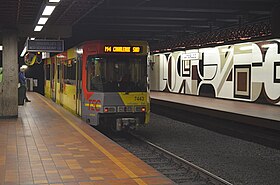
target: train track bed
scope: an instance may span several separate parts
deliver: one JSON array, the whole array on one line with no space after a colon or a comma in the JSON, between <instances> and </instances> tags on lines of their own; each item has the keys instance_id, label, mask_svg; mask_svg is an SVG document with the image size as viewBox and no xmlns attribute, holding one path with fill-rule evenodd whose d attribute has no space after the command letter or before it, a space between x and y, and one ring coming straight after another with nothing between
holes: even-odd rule
<instances>
[{"instance_id":1,"label":"train track bed","mask_svg":"<svg viewBox=\"0 0 280 185\"><path fill-rule=\"evenodd\" d=\"M275 149L234 137L212 131L186 123L188 119L184 122L177 121L157 114L152 114L150 124L146 127L136 130L135 133L148 140L184 159L193 163L230 182L235 185L272 185L279 184L280 180L279 172L280 170L280 150ZM214 120L209 119L205 119L203 123L207 124Z\"/></svg>"},{"instance_id":2,"label":"train track bed","mask_svg":"<svg viewBox=\"0 0 280 185\"><path fill-rule=\"evenodd\" d=\"M183 159L144 139L132 133L119 133L105 132L104 134L126 149L145 162L166 176L177 184L202 185L230 185L232 184L223 179Z\"/></svg>"}]
</instances>

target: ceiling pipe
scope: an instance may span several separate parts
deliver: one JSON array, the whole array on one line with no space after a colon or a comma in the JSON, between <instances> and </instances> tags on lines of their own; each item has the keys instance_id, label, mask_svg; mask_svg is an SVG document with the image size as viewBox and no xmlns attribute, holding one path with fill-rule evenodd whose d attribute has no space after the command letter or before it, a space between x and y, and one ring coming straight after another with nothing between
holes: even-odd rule
<instances>
[{"instance_id":1,"label":"ceiling pipe","mask_svg":"<svg viewBox=\"0 0 280 185\"><path fill-rule=\"evenodd\" d=\"M87 15L92 11L101 5L105 0L101 0L97 3L91 8L80 17L75 21L73 22L72 26L73 26L77 23L83 18Z\"/></svg>"},{"instance_id":2,"label":"ceiling pipe","mask_svg":"<svg viewBox=\"0 0 280 185\"><path fill-rule=\"evenodd\" d=\"M61 19L66 13L67 12L73 7L73 5L77 3L77 1L72 1L72 3L68 6L66 10L63 10L65 11L61 14L60 14L59 18L54 22L57 23L60 19L61 21Z\"/></svg>"}]
</instances>

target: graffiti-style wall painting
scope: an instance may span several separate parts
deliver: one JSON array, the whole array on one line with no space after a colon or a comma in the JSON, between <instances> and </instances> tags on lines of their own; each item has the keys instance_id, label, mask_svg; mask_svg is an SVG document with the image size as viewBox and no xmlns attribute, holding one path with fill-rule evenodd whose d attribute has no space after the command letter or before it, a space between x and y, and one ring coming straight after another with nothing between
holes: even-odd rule
<instances>
[{"instance_id":1,"label":"graffiti-style wall painting","mask_svg":"<svg viewBox=\"0 0 280 185\"><path fill-rule=\"evenodd\" d=\"M261 97L265 97L265 103L280 105L280 40L277 39L263 41L213 47L170 52L153 54L151 57L154 65L150 72L151 74L151 90L158 91L165 91L175 93L195 95L252 102L257 102Z\"/></svg>"}]
</instances>

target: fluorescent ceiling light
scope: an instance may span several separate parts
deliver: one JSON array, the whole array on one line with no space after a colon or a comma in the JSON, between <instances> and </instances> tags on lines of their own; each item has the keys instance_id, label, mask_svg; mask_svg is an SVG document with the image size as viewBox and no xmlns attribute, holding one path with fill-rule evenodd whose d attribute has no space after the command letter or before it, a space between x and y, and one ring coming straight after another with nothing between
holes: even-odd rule
<instances>
[{"instance_id":1,"label":"fluorescent ceiling light","mask_svg":"<svg viewBox=\"0 0 280 185\"><path fill-rule=\"evenodd\" d=\"M42 25L46 24L46 23L48 19L47 17L41 17L38 22L38 24Z\"/></svg>"},{"instance_id":2,"label":"fluorescent ceiling light","mask_svg":"<svg viewBox=\"0 0 280 185\"><path fill-rule=\"evenodd\" d=\"M50 3L54 2L57 3L61 1L59 0L49 0Z\"/></svg>"},{"instance_id":3,"label":"fluorescent ceiling light","mask_svg":"<svg viewBox=\"0 0 280 185\"><path fill-rule=\"evenodd\" d=\"M44 26L41 26L37 25L34 29L34 31L41 31L43 27Z\"/></svg>"},{"instance_id":4,"label":"fluorescent ceiling light","mask_svg":"<svg viewBox=\"0 0 280 185\"><path fill-rule=\"evenodd\" d=\"M4 50L3 49L3 46L1 44L0 46L0 51Z\"/></svg>"},{"instance_id":5,"label":"fluorescent ceiling light","mask_svg":"<svg viewBox=\"0 0 280 185\"><path fill-rule=\"evenodd\" d=\"M23 57L25 55L27 48L26 46L25 46L20 56Z\"/></svg>"},{"instance_id":6,"label":"fluorescent ceiling light","mask_svg":"<svg viewBox=\"0 0 280 185\"><path fill-rule=\"evenodd\" d=\"M55 6L49 6L47 5L44 10L42 14L43 15L51 15L53 11L55 8Z\"/></svg>"},{"instance_id":7,"label":"fluorescent ceiling light","mask_svg":"<svg viewBox=\"0 0 280 185\"><path fill-rule=\"evenodd\" d=\"M30 37L30 40L34 40L36 39L32 37L31 39Z\"/></svg>"}]
</instances>

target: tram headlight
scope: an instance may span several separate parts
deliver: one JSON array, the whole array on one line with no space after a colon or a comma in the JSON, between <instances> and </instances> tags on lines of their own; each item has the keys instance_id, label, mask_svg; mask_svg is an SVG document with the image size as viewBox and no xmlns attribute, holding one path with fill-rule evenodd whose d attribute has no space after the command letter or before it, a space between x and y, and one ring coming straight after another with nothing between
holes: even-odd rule
<instances>
[{"instance_id":1,"label":"tram headlight","mask_svg":"<svg viewBox=\"0 0 280 185\"><path fill-rule=\"evenodd\" d=\"M104 107L104 110L103 108L104 113L112 113L116 112L116 107Z\"/></svg>"},{"instance_id":2,"label":"tram headlight","mask_svg":"<svg viewBox=\"0 0 280 185\"><path fill-rule=\"evenodd\" d=\"M135 112L146 112L146 107L144 106L136 106L135 108Z\"/></svg>"}]
</instances>

